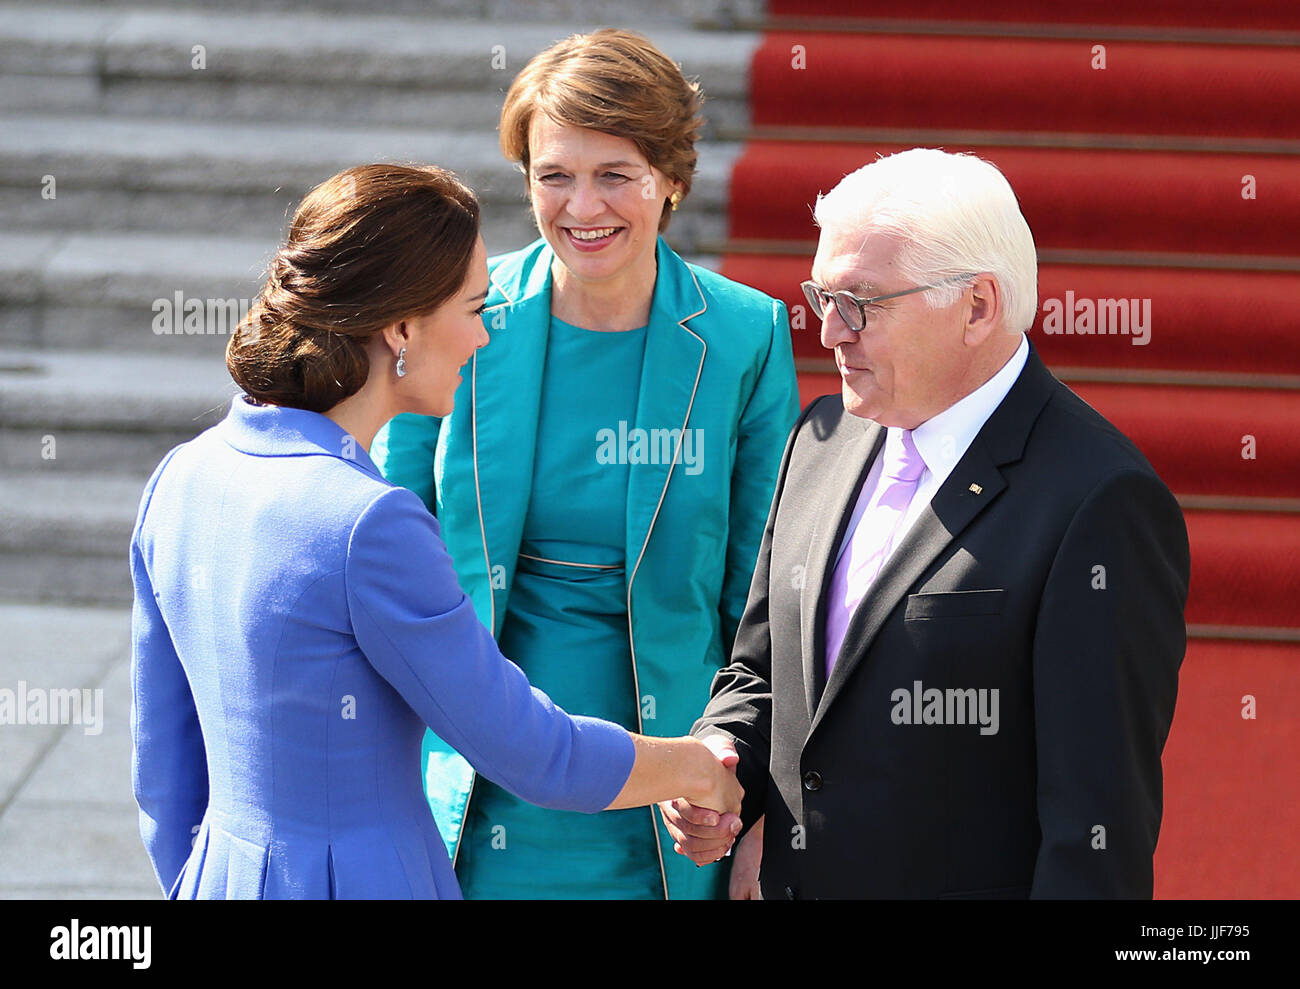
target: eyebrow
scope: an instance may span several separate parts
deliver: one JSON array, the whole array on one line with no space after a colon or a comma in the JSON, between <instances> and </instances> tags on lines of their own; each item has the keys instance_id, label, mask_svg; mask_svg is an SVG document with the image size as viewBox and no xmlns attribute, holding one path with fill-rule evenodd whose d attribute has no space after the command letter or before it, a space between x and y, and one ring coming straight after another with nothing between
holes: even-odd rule
<instances>
[{"instance_id":1,"label":"eyebrow","mask_svg":"<svg viewBox=\"0 0 1300 989\"><path fill-rule=\"evenodd\" d=\"M468 301L476 301L481 300L486 298L488 294L488 289L485 289L484 291L470 298Z\"/></svg>"},{"instance_id":2,"label":"eyebrow","mask_svg":"<svg viewBox=\"0 0 1300 989\"><path fill-rule=\"evenodd\" d=\"M810 278L828 291L837 291L846 290L855 295L866 298L870 298L881 293L876 285L868 281L861 280L851 283L843 289L837 289L833 290L828 287L822 282L810 274Z\"/></svg>"},{"instance_id":3,"label":"eyebrow","mask_svg":"<svg viewBox=\"0 0 1300 989\"><path fill-rule=\"evenodd\" d=\"M637 168L641 167L638 163L624 160L613 161L601 163L594 167L598 170L613 168ZM534 172L543 172L551 170L567 170L563 165L556 163L547 161L538 163L534 165Z\"/></svg>"}]
</instances>

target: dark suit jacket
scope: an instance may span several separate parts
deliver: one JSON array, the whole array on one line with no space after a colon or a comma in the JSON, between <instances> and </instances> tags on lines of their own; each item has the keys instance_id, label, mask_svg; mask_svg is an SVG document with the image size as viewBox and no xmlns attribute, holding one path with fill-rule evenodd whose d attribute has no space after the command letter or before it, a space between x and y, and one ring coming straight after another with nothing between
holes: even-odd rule
<instances>
[{"instance_id":1,"label":"dark suit jacket","mask_svg":"<svg viewBox=\"0 0 1300 989\"><path fill-rule=\"evenodd\" d=\"M861 483L884 442L884 428L845 412L838 394L817 399L803 412L787 445L750 593L729 666L718 672L696 734L724 731L738 742L746 828L766 812L761 885L764 898L865 897L1150 897L1162 802L1161 752L1170 727L1184 646L1189 557L1185 523L1173 496L1132 442L1052 376L1032 349L1021 375L893 554L854 614L828 684L824 672L825 589ZM998 692L997 732L969 723L910 723L932 688L945 693L919 720L958 720L973 691Z\"/></svg>"}]
</instances>

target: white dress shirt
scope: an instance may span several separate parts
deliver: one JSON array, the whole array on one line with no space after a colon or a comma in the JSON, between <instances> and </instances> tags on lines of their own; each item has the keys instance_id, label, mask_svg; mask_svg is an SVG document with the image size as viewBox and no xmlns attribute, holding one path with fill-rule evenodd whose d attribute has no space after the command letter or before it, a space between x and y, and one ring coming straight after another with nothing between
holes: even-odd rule
<instances>
[{"instance_id":1,"label":"white dress shirt","mask_svg":"<svg viewBox=\"0 0 1300 989\"><path fill-rule=\"evenodd\" d=\"M982 385L949 407L913 429L912 438L926 465L907 511L900 523L882 566L903 541L908 531L959 462L982 427L1007 394L1025 366L1029 350L1027 337L1022 333L1019 347L998 372ZM849 543L878 483L882 468L881 459L878 455L864 482L844 537L831 567L832 571ZM887 427L893 432L901 427Z\"/></svg>"}]
</instances>

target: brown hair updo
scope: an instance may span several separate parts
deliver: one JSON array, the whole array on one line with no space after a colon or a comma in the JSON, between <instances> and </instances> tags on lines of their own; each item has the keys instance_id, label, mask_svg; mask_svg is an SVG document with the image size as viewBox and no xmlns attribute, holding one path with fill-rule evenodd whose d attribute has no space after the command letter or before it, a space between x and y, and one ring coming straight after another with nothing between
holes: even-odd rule
<instances>
[{"instance_id":1,"label":"brown hair updo","mask_svg":"<svg viewBox=\"0 0 1300 989\"><path fill-rule=\"evenodd\" d=\"M465 281L479 231L479 208L476 196L451 173L438 167L369 164L342 171L310 191L295 211L287 241L271 262L265 286L227 344L226 363L232 378L252 398L263 403L324 412L358 391L369 376L367 340L390 324L430 312L459 291Z\"/></svg>"},{"instance_id":2,"label":"brown hair updo","mask_svg":"<svg viewBox=\"0 0 1300 989\"><path fill-rule=\"evenodd\" d=\"M565 39L533 57L514 80L507 93L500 118L500 144L505 157L529 169L528 135L534 113L541 112L557 121L631 140L652 166L682 184L682 198L689 194L698 159L694 144L704 123L699 113L704 99L697 82L685 79L679 67L643 36L629 31L604 29L587 34L577 34ZM666 196L658 227L663 233L671 215L671 202Z\"/></svg>"}]
</instances>

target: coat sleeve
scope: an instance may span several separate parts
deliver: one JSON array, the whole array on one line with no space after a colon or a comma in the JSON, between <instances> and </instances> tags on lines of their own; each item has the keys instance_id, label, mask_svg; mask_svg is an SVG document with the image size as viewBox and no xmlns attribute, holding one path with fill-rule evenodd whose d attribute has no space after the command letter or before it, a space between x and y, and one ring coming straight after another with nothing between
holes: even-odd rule
<instances>
[{"instance_id":1,"label":"coat sleeve","mask_svg":"<svg viewBox=\"0 0 1300 989\"><path fill-rule=\"evenodd\" d=\"M813 408L812 404L789 433L752 575L747 602L739 624L729 664L718 671L712 682L709 701L700 719L693 725L692 734L700 737L720 733L732 739L740 759L736 771L744 791L741 815L746 831L764 814L770 768L770 746L772 715L771 658L772 649L769 625L770 563L772 536L791 455L801 424Z\"/></svg>"},{"instance_id":2,"label":"coat sleeve","mask_svg":"<svg viewBox=\"0 0 1300 989\"><path fill-rule=\"evenodd\" d=\"M391 483L407 488L415 493L432 513L436 514L436 493L434 471L435 454L441 422L439 418L414 414L402 414L395 417L378 431L369 451L372 461Z\"/></svg>"},{"instance_id":3,"label":"coat sleeve","mask_svg":"<svg viewBox=\"0 0 1300 989\"><path fill-rule=\"evenodd\" d=\"M168 460L163 461L145 491L130 548L130 565L133 587L131 682L133 692L131 714L133 792L138 805L141 836L163 891L170 892L191 852L193 838L207 808L208 794L206 754L194 699L187 678L158 605L142 546L143 523L153 488Z\"/></svg>"},{"instance_id":4,"label":"coat sleeve","mask_svg":"<svg viewBox=\"0 0 1300 989\"><path fill-rule=\"evenodd\" d=\"M371 664L438 736L457 750L477 771L520 798L544 807L587 812L601 811L613 801L629 777L635 757L634 741L624 728L599 719L568 715L539 690L530 686L522 670L502 656L491 633L479 622L471 603L459 586L437 522L405 488L391 488L375 499L359 517L350 539L345 574L348 606L357 642Z\"/></svg>"},{"instance_id":5,"label":"coat sleeve","mask_svg":"<svg viewBox=\"0 0 1300 989\"><path fill-rule=\"evenodd\" d=\"M1187 643L1184 613L1189 581L1189 552L1185 524L1175 498L1153 473L1126 469L1104 479L1083 502L1067 529L1043 590L1035 632L1032 663L1038 770L1037 806L1042 836L1031 891L1033 898L1150 898L1153 894L1153 859L1162 813L1162 752L1173 717L1179 669Z\"/></svg>"},{"instance_id":6,"label":"coat sleeve","mask_svg":"<svg viewBox=\"0 0 1300 989\"><path fill-rule=\"evenodd\" d=\"M730 653L745 607L763 534L763 522L771 505L780 463L777 451L782 449L799 414L799 399L788 317L784 303L772 299L772 335L757 382L743 412L737 429L737 451L731 479L730 518L726 565L720 610L724 650Z\"/></svg>"}]
</instances>

